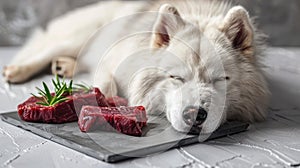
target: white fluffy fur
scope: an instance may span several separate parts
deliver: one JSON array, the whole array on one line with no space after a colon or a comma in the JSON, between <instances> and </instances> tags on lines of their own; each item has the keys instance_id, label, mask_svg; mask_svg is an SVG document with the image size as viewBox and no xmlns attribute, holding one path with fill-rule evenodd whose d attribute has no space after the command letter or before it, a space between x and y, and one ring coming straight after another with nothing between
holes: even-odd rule
<instances>
[{"instance_id":1,"label":"white fluffy fur","mask_svg":"<svg viewBox=\"0 0 300 168\"><path fill-rule=\"evenodd\" d=\"M227 120L236 120L252 122L265 119L269 92L261 68L260 62L262 41L262 35L257 32L246 10L239 6L233 7L228 3L220 1L196 0L187 1L159 1L150 3L144 2L103 2L73 11L51 22L46 30L37 30L12 63L4 69L4 77L8 82L17 83L25 81L51 64L53 73L69 77L81 71L83 67L93 67L94 85L99 86L107 96L121 95L128 98L131 105L144 105L149 113L165 112L168 119L176 130L186 132L191 127L183 121L182 112L184 108L191 105L204 108L208 113L208 117L202 126L202 133L208 133L214 131L219 125ZM78 52L85 47L79 57ZM93 35L93 40L89 38Z\"/></svg>"}]
</instances>

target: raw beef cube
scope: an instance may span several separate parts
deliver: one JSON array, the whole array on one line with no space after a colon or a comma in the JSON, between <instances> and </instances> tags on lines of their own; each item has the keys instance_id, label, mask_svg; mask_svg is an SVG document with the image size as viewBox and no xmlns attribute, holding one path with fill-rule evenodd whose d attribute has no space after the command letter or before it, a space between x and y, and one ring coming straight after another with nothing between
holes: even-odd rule
<instances>
[{"instance_id":1,"label":"raw beef cube","mask_svg":"<svg viewBox=\"0 0 300 168\"><path fill-rule=\"evenodd\" d=\"M74 100L70 99L64 102L57 104L53 106L45 106L36 104L36 102L41 101L34 97L31 97L23 103L19 105L18 106L18 113L21 119L25 121L33 122L54 123L62 123L75 121L78 119L73 106L72 108L73 101Z\"/></svg>"},{"instance_id":2,"label":"raw beef cube","mask_svg":"<svg viewBox=\"0 0 300 168\"><path fill-rule=\"evenodd\" d=\"M113 96L115 97L111 97L106 99L109 105L113 107L126 106L128 106L128 102L127 99L117 96Z\"/></svg>"},{"instance_id":3,"label":"raw beef cube","mask_svg":"<svg viewBox=\"0 0 300 168\"><path fill-rule=\"evenodd\" d=\"M71 99L73 99L74 109L78 115L80 115L79 114L81 110L82 106L87 105L104 107L108 107L109 105L105 98L104 94L101 93L100 89L96 88L94 88L88 92L84 92L80 91L79 92L75 92L71 95Z\"/></svg>"},{"instance_id":4,"label":"raw beef cube","mask_svg":"<svg viewBox=\"0 0 300 168\"><path fill-rule=\"evenodd\" d=\"M61 103L56 104L52 106L46 106L35 104L40 101L35 97L31 97L23 103L18 106L18 113L21 119L25 121L33 122L52 123L63 123L70 122L78 120L78 116L76 112L80 112L82 106L86 105L103 106L108 106L105 97L98 88L94 88L88 92L74 92L73 95L65 95L69 99Z\"/></svg>"},{"instance_id":5,"label":"raw beef cube","mask_svg":"<svg viewBox=\"0 0 300 168\"><path fill-rule=\"evenodd\" d=\"M146 124L147 120L145 108L143 106L129 107L103 107L87 106L83 106L79 118L78 123L79 127L82 132L87 132L96 129L102 130L109 131L115 130L122 133L130 135L141 136L142 134L142 129Z\"/></svg>"}]
</instances>

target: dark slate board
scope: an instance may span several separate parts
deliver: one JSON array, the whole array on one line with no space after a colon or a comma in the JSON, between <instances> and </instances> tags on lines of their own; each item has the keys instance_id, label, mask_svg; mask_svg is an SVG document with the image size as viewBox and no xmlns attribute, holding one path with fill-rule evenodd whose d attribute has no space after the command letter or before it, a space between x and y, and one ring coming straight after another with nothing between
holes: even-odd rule
<instances>
[{"instance_id":1,"label":"dark slate board","mask_svg":"<svg viewBox=\"0 0 300 168\"><path fill-rule=\"evenodd\" d=\"M198 136L194 135L188 135L177 132L171 127L168 121L164 118L156 116L157 117L149 117L148 126L142 131L146 133L141 137L130 136L114 132L96 131L88 133L82 133L79 129L76 122L63 124L46 124L25 122L20 120L16 112L0 114L2 120L16 126L50 140L90 156L103 161L112 163L130 158L143 157L151 154L165 151L175 147L182 146L198 142ZM223 125L211 135L206 135L209 136L208 140L217 138L247 130L248 124L236 122L231 122ZM204 134L202 138L207 138Z\"/></svg>"}]
</instances>

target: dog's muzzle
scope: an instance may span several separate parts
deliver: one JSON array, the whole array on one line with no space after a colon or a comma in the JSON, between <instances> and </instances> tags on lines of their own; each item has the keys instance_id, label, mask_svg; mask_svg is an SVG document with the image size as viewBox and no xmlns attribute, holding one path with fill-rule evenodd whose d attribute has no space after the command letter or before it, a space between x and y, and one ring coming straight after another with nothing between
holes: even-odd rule
<instances>
[{"instance_id":1,"label":"dog's muzzle","mask_svg":"<svg viewBox=\"0 0 300 168\"><path fill-rule=\"evenodd\" d=\"M198 107L193 106L189 106L185 108L183 112L183 119L185 123L191 127L190 133L194 134L198 134L200 133L202 128L202 124L204 123L207 117L207 111L201 107L200 108Z\"/></svg>"}]
</instances>

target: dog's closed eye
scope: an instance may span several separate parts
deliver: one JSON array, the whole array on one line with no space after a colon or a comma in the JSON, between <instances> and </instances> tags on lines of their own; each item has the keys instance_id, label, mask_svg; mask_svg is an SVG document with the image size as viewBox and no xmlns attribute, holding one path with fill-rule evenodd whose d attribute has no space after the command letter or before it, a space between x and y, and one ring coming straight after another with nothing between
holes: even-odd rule
<instances>
[{"instance_id":1,"label":"dog's closed eye","mask_svg":"<svg viewBox=\"0 0 300 168\"><path fill-rule=\"evenodd\" d=\"M214 88L218 89L216 90L221 90L226 89L227 85L227 82L229 82L230 78L229 76L225 76L227 77L223 77L217 78L213 80L213 84Z\"/></svg>"},{"instance_id":2,"label":"dog's closed eye","mask_svg":"<svg viewBox=\"0 0 300 168\"><path fill-rule=\"evenodd\" d=\"M213 81L213 85L214 84L218 82L227 81L231 80L230 79L230 77L228 76L224 76L226 77L221 77L213 79L212 83Z\"/></svg>"},{"instance_id":3,"label":"dog's closed eye","mask_svg":"<svg viewBox=\"0 0 300 168\"><path fill-rule=\"evenodd\" d=\"M169 77L173 79L181 81L183 84L185 82L184 78L180 77L181 76L170 75Z\"/></svg>"}]
</instances>

